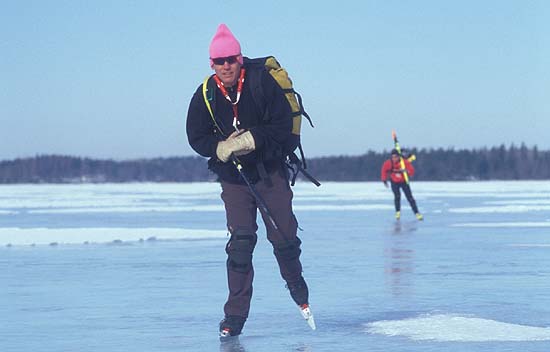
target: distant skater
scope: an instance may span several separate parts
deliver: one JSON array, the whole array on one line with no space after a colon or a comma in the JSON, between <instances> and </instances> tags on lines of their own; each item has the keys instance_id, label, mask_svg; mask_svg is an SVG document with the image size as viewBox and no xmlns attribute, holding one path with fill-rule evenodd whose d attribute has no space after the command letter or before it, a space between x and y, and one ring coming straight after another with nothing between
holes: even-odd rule
<instances>
[{"instance_id":1,"label":"distant skater","mask_svg":"<svg viewBox=\"0 0 550 352\"><path fill-rule=\"evenodd\" d=\"M288 170L285 164L284 149L292 134L293 122L290 106L284 92L271 75L263 68L252 66L248 58L243 57L240 44L225 24L220 24L209 46L210 66L215 72L196 91L190 102L187 119L187 134L190 145L198 154L209 158L208 166L218 177L221 187L221 197L224 203L227 228L230 236L225 248L227 256L226 267L229 293L224 308L224 317L219 325L220 338L240 335L249 314L253 290L254 269L252 259L258 238L257 211L259 210L266 226L267 237L270 242L282 276L293 300L309 323L314 324L309 308L309 293L307 284L302 275L301 252L301 241L297 235L298 224L292 209L293 192L290 187ZM262 88L264 102L254 101L253 91ZM264 330L269 331L274 326L266 326Z\"/></svg>"},{"instance_id":2,"label":"distant skater","mask_svg":"<svg viewBox=\"0 0 550 352\"><path fill-rule=\"evenodd\" d=\"M393 149L391 152L391 157L383 163L381 171L381 179L385 186L388 187L388 177L390 180L391 188L394 195L395 215L396 219L399 220L401 216L401 191L402 189L415 215L418 220L423 220L423 216L419 211L411 190L410 186L406 180L405 173L408 175L407 180L414 175L415 170L410 161L400 156L397 149ZM403 161L405 167L403 170L401 163Z\"/></svg>"}]
</instances>

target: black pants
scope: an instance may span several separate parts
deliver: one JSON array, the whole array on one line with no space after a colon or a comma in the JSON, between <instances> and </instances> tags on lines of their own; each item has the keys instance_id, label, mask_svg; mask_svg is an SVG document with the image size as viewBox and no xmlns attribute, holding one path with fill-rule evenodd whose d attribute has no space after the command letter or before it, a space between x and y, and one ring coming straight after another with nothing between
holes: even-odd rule
<instances>
[{"instance_id":1,"label":"black pants","mask_svg":"<svg viewBox=\"0 0 550 352\"><path fill-rule=\"evenodd\" d=\"M257 239L256 232L258 228L256 221L258 205L254 196L246 185L241 185L222 182L222 198L225 206L228 230L232 235L225 249L228 254L227 269L227 274L229 293L224 309L225 315L237 315L247 318L249 313L254 273L251 258ZM274 253L277 260L281 276L288 283L299 281L302 277L302 266L299 259L300 249L300 241L297 236L297 222L292 210L292 202L293 194L287 179L284 175L284 170L279 170L269 176L273 184L270 188L262 180L255 184L256 191L261 195L281 231L277 231L264 213L260 211L266 230L268 239L274 247ZM248 251L241 263L247 262L239 267L231 258L234 253L239 238L246 239L250 243L241 253Z\"/></svg>"},{"instance_id":2,"label":"black pants","mask_svg":"<svg viewBox=\"0 0 550 352\"><path fill-rule=\"evenodd\" d=\"M410 187L407 183L403 182L399 183L391 182L391 188L394 194L394 202L396 211L400 211L401 207L401 196L400 189L402 189L414 213L418 213L418 210L415 199L413 197Z\"/></svg>"}]
</instances>

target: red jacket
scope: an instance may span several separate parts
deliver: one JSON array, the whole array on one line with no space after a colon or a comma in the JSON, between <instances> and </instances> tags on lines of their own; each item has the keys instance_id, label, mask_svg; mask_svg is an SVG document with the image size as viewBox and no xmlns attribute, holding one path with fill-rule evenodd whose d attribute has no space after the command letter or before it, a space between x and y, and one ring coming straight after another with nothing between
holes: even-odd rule
<instances>
[{"instance_id":1,"label":"red jacket","mask_svg":"<svg viewBox=\"0 0 550 352\"><path fill-rule=\"evenodd\" d=\"M392 163L392 159L388 159L383 163L381 171L381 180L385 182L388 178L388 174L390 174L391 181L395 183L401 183L405 182L403 174L401 171L401 167L400 162ZM405 164L405 168L408 174L409 178L414 175L414 168L411 163L407 159L403 159Z\"/></svg>"}]
</instances>

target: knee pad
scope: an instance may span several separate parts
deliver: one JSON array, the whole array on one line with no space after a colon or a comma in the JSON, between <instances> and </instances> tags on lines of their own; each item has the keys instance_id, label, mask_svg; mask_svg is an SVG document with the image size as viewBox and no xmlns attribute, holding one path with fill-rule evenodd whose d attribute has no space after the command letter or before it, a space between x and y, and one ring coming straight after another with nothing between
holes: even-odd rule
<instances>
[{"instance_id":1,"label":"knee pad","mask_svg":"<svg viewBox=\"0 0 550 352\"><path fill-rule=\"evenodd\" d=\"M236 230L232 234L230 239L226 246L226 252L228 255L227 263L228 267L235 271L245 273L249 272L252 267L252 254L257 241L257 237L255 233L253 233Z\"/></svg>"},{"instance_id":2,"label":"knee pad","mask_svg":"<svg viewBox=\"0 0 550 352\"><path fill-rule=\"evenodd\" d=\"M285 260L291 260L295 259L299 257L301 253L300 244L301 246L301 241L297 236L296 239L287 242L283 242L273 243L274 250L274 254L277 258Z\"/></svg>"}]
</instances>

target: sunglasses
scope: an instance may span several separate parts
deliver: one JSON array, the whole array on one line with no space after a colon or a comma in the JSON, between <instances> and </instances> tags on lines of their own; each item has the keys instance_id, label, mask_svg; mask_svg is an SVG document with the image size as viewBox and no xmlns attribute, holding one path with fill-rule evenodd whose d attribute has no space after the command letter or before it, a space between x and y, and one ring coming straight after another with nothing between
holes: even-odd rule
<instances>
[{"instance_id":1,"label":"sunglasses","mask_svg":"<svg viewBox=\"0 0 550 352\"><path fill-rule=\"evenodd\" d=\"M226 61L229 64L233 64L238 61L238 55L234 55L236 56L223 57L221 58L213 58L212 60L214 64L219 65L224 65Z\"/></svg>"}]
</instances>

